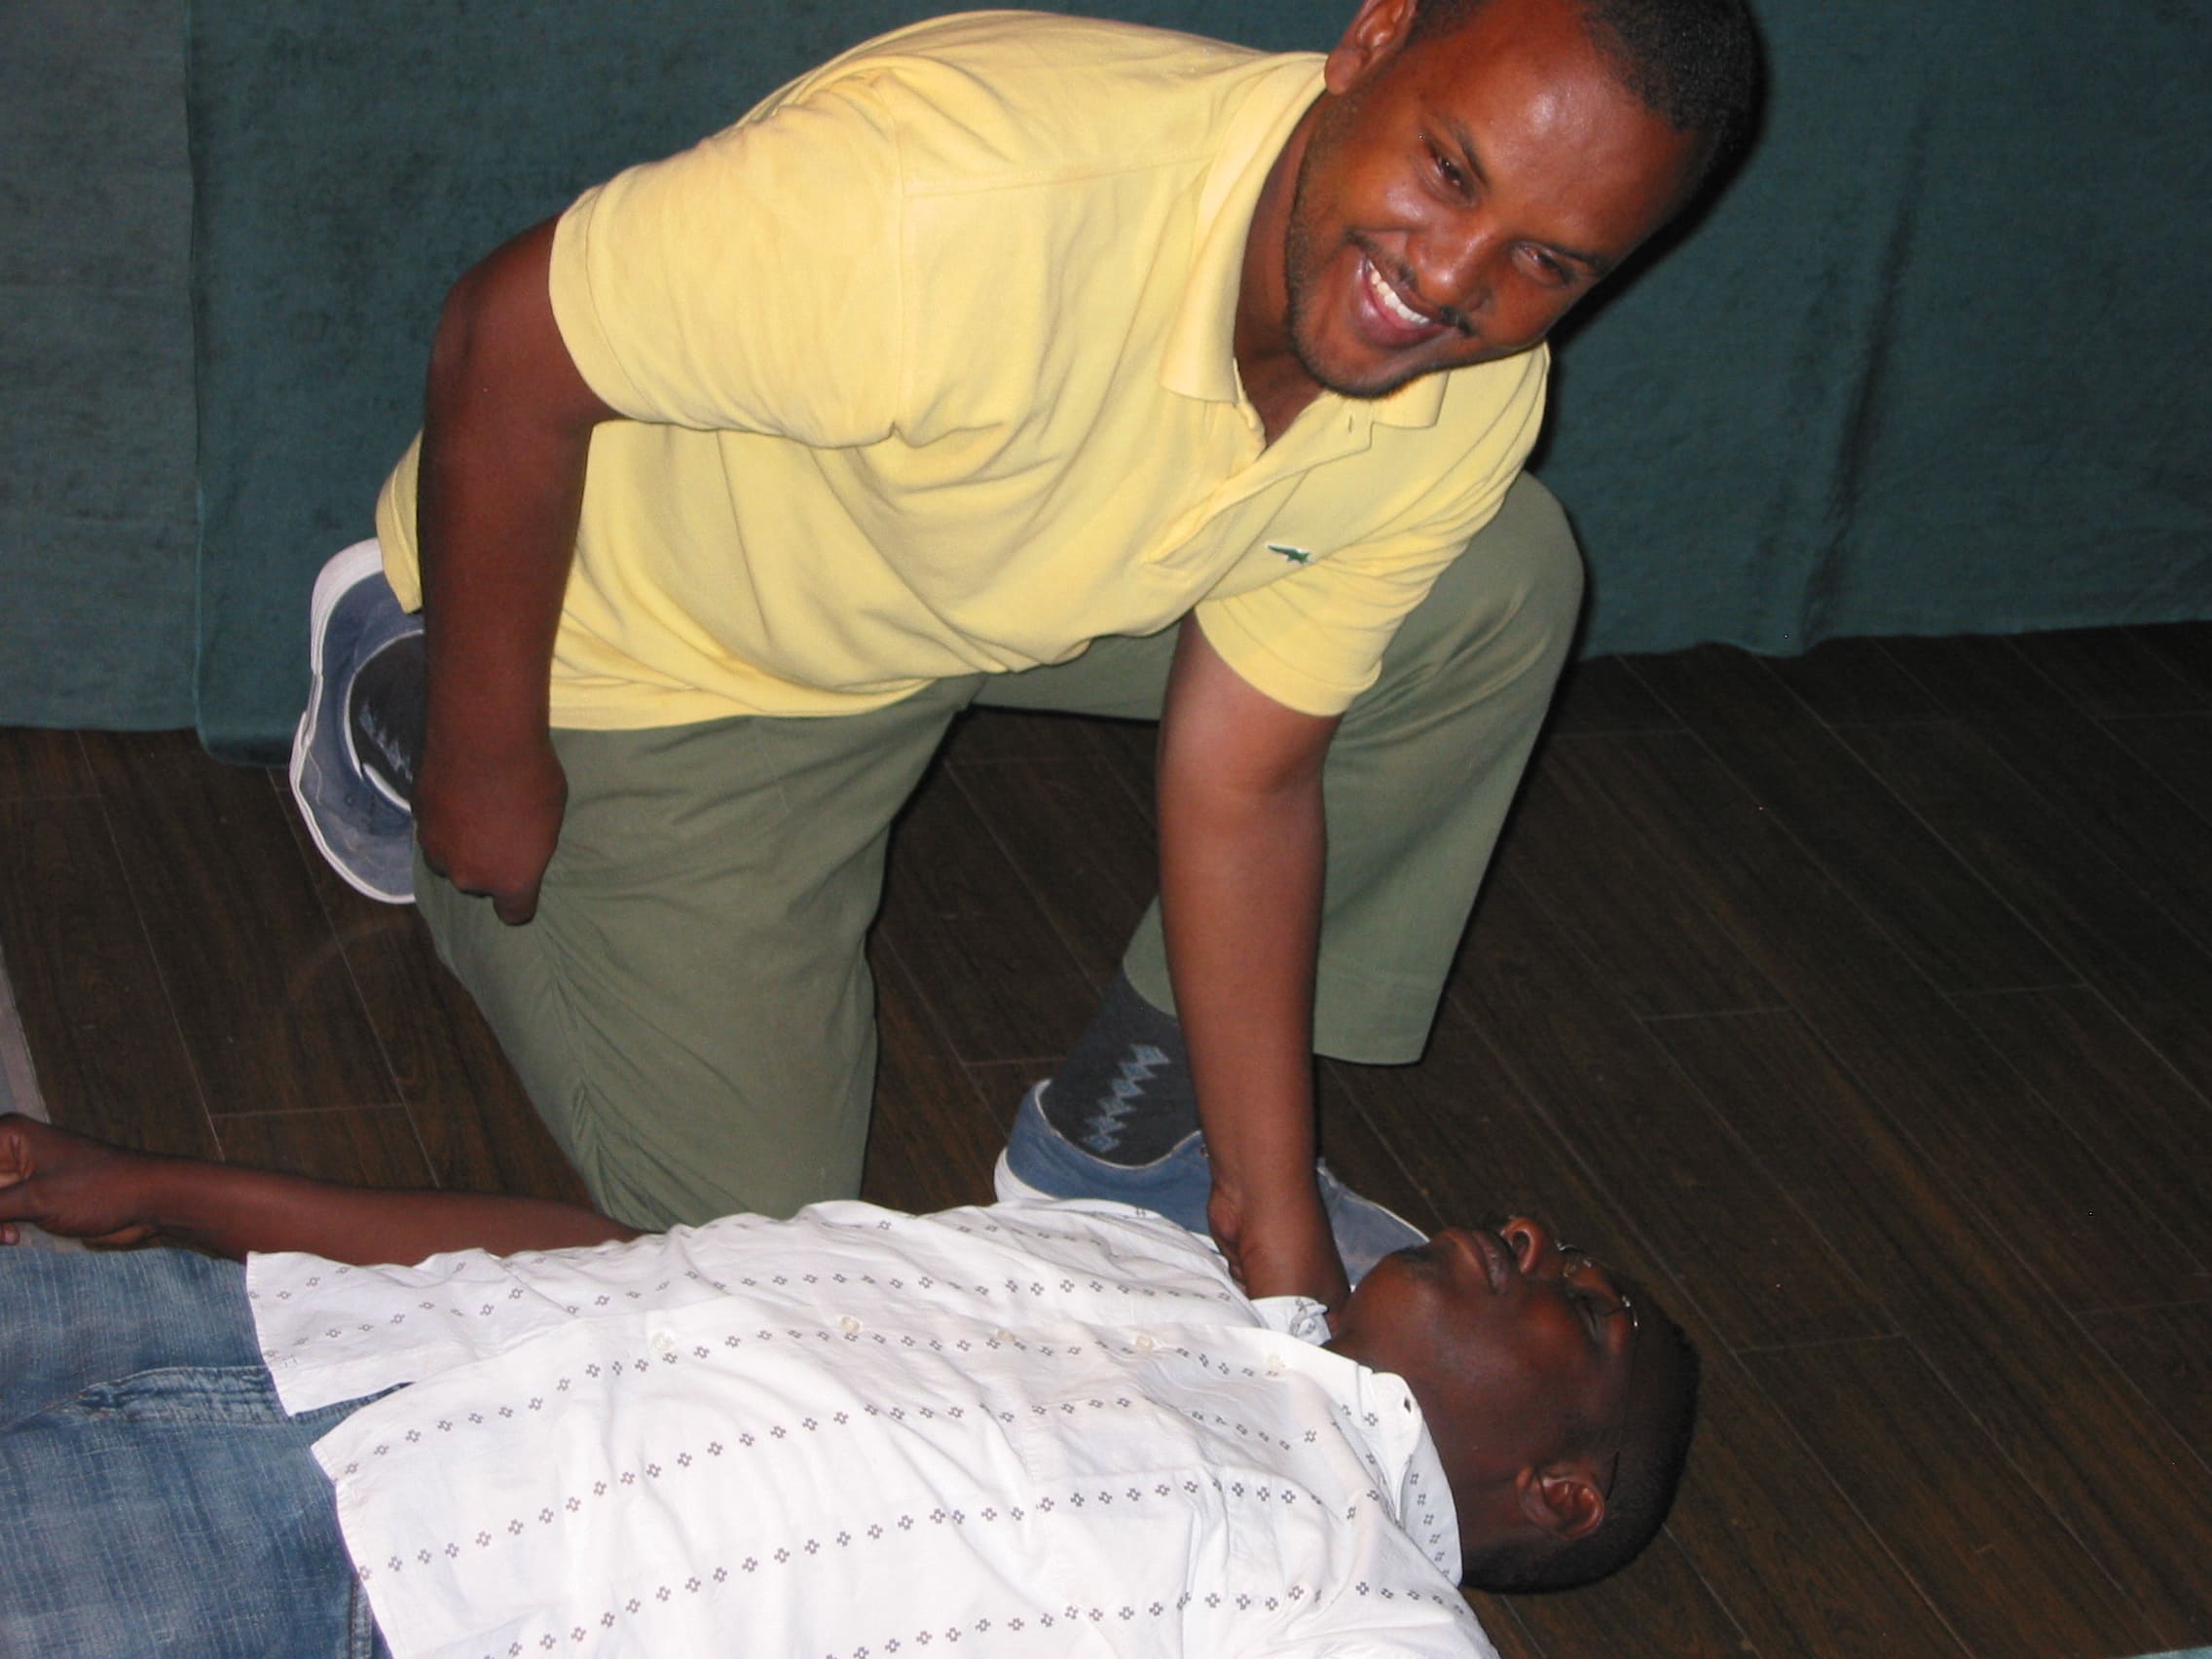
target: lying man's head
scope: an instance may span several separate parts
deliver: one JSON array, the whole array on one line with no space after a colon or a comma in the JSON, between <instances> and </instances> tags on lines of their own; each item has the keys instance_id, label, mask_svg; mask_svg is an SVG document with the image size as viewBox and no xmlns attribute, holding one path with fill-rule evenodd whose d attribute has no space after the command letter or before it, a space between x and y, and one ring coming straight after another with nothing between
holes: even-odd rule
<instances>
[{"instance_id":1,"label":"lying man's head","mask_svg":"<svg viewBox=\"0 0 2212 1659\"><path fill-rule=\"evenodd\" d=\"M1331 1349L1404 1379L1419 1404L1449 1477L1460 1526L1464 1583L1489 1591L1551 1590L1591 1582L1626 1564L1658 1532L1678 1481L1694 1419L1699 1362L1687 1339L1645 1289L1579 1252L1559 1246L1539 1224L1514 1217L1493 1232L1448 1229L1426 1244L1386 1258L1366 1276L1335 1319Z\"/></svg>"}]
</instances>

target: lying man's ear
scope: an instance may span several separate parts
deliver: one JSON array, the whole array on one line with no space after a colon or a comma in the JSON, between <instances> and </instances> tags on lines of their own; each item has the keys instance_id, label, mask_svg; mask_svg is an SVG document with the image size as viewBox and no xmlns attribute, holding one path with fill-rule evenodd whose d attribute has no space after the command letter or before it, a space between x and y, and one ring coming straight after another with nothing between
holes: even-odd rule
<instances>
[{"instance_id":1,"label":"lying man's ear","mask_svg":"<svg viewBox=\"0 0 2212 1659\"><path fill-rule=\"evenodd\" d=\"M1530 1525L1564 1543L1587 1536L1604 1521L1605 1499L1588 1459L1576 1458L1556 1462L1541 1469L1531 1466L1523 1468L1516 1480L1516 1492L1522 1515Z\"/></svg>"}]
</instances>

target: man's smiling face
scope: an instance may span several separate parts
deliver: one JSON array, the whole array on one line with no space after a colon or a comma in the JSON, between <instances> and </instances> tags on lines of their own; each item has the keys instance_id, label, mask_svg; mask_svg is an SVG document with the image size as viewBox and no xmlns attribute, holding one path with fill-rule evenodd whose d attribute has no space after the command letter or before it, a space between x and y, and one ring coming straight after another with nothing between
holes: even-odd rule
<instances>
[{"instance_id":1,"label":"man's smiling face","mask_svg":"<svg viewBox=\"0 0 2212 1659\"><path fill-rule=\"evenodd\" d=\"M1297 360L1316 385L1348 396L1379 397L1421 374L1509 355L1540 341L1565 313L1668 217L1688 190L1703 149L1701 135L1677 131L1619 84L1616 69L1588 36L1574 0L1489 0L1459 25L1408 43L1414 0L1368 0L1328 62L1327 85L1300 158L1282 262L1287 328Z\"/></svg>"}]
</instances>

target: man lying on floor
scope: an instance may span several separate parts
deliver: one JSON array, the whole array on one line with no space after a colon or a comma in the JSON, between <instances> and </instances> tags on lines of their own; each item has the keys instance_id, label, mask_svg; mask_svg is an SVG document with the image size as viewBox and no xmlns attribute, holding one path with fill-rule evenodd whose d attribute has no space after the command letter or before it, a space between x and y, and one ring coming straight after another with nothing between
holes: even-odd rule
<instances>
[{"instance_id":1,"label":"man lying on floor","mask_svg":"<svg viewBox=\"0 0 2212 1659\"><path fill-rule=\"evenodd\" d=\"M1 1251L0 1652L75 1655L913 1654L941 1641L976 1652L1491 1654L1455 1583L1514 1590L1583 1583L1628 1561L1658 1529L1679 1473L1695 1404L1695 1353L1645 1291L1520 1219L1386 1256L1333 1318L1303 1299L1246 1300L1206 1242L1150 1213L1094 1201L1004 1204L915 1218L850 1200L645 1236L589 1210L524 1198L354 1190L229 1166L129 1154L16 1116L0 1119L0 1242L17 1242L16 1223L116 1243L158 1235L209 1250Z\"/></svg>"}]
</instances>

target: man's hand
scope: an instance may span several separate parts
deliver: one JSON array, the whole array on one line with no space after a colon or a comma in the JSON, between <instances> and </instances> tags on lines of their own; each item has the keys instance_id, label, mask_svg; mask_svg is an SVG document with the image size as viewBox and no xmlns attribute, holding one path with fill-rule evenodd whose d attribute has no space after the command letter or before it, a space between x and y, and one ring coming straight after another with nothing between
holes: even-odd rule
<instances>
[{"instance_id":1,"label":"man's hand","mask_svg":"<svg viewBox=\"0 0 2212 1659\"><path fill-rule=\"evenodd\" d=\"M498 920L511 926L529 922L535 912L541 879L558 840L567 798L567 780L548 735L512 756L490 759L474 756L449 760L433 743L423 757L413 800L419 844L427 865L462 892L491 896Z\"/></svg>"},{"instance_id":2,"label":"man's hand","mask_svg":"<svg viewBox=\"0 0 2212 1659\"><path fill-rule=\"evenodd\" d=\"M19 1242L18 1223L29 1223L49 1233L105 1246L121 1246L141 1243L156 1231L147 1207L147 1175L158 1160L98 1143L16 1113L0 1116L0 1246Z\"/></svg>"},{"instance_id":3,"label":"man's hand","mask_svg":"<svg viewBox=\"0 0 2212 1659\"><path fill-rule=\"evenodd\" d=\"M1262 1207L1259 1213L1248 1217L1237 1199L1217 1185L1208 1203L1208 1226L1231 1270L1248 1296L1302 1295L1315 1298L1331 1309L1341 1307L1349 1294L1346 1273L1315 1184L1297 1198L1286 1197Z\"/></svg>"}]
</instances>

